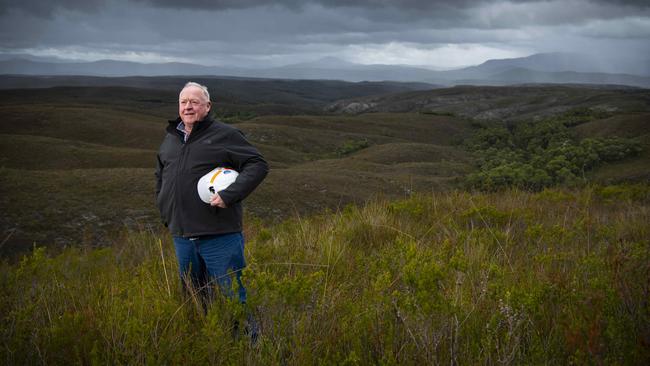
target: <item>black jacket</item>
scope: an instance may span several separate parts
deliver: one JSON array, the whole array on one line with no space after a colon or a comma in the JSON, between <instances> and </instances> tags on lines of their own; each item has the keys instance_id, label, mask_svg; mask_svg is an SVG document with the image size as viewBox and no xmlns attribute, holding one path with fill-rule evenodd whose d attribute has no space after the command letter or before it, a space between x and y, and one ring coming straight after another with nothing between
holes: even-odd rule
<instances>
[{"instance_id":1,"label":"black jacket","mask_svg":"<svg viewBox=\"0 0 650 366\"><path fill-rule=\"evenodd\" d=\"M183 142L183 134L176 129L181 118L169 122L166 135L159 149L156 175L156 198L163 222L169 229L173 236L191 237L242 231L242 208L241 201L251 193L262 181L268 173L268 165L256 148L249 143L238 129L208 118L195 124L187 142ZM197 191L197 181L216 167L229 167L240 173L235 182L226 189L218 193L228 208L213 207L201 200Z\"/></svg>"}]
</instances>

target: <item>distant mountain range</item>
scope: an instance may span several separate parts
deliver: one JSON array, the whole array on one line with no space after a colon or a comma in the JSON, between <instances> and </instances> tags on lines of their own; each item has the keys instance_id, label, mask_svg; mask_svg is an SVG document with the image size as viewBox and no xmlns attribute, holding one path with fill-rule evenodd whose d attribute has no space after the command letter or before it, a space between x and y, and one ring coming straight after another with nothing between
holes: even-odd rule
<instances>
[{"instance_id":1,"label":"distant mountain range","mask_svg":"<svg viewBox=\"0 0 650 366\"><path fill-rule=\"evenodd\" d=\"M365 65L352 63L332 57L280 67L258 69L248 68L208 66L185 63L154 63L148 64L132 62L109 60L90 62L63 62L22 55L0 57L0 74L11 75L68 75L113 77L118 76L163 76L180 75L223 76L292 79L323 79L353 81L398 81L421 82L445 86L464 84L485 85L506 85L536 83L614 84L650 88L650 60L611 59L607 60L579 54L563 53L544 53L521 58L501 59L489 60L479 65L450 71L438 71L421 67L394 65Z\"/></svg>"}]
</instances>

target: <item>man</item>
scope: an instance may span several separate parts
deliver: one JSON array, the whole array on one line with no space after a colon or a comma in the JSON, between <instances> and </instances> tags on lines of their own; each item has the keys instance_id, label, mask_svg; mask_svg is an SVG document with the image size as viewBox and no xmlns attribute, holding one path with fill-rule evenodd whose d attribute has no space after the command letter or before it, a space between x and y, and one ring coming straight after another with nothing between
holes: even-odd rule
<instances>
[{"instance_id":1,"label":"man","mask_svg":"<svg viewBox=\"0 0 650 366\"><path fill-rule=\"evenodd\" d=\"M212 298L212 288L215 282L228 297L233 296L230 274L234 272L239 286L239 302L246 303L246 291L241 281L241 271L245 266L242 230L242 201L259 185L268 173L268 165L258 151L247 141L239 130L208 117L211 107L209 92L205 86L189 81L181 91L179 97L179 118L169 122L166 135L159 149L156 176L156 198L163 222L172 234L183 285L186 290L198 290L204 303ZM225 189L215 193L209 204L202 202L197 191L197 181L216 167L226 167L240 172L235 182Z\"/></svg>"}]
</instances>

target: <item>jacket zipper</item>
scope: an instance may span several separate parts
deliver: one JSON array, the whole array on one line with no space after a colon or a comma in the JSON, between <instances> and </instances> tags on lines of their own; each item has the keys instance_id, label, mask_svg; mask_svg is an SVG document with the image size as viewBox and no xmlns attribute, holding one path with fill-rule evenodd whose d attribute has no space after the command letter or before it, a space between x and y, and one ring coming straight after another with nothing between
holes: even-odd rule
<instances>
[{"instance_id":1,"label":"jacket zipper","mask_svg":"<svg viewBox=\"0 0 650 366\"><path fill-rule=\"evenodd\" d=\"M186 163L187 149L186 150L187 143L180 142L182 143L181 150L181 154L178 165L176 171L176 186L175 199L177 207L176 212L182 212L183 208L182 207L183 202L181 192L178 192L179 188L183 184L180 184L180 178L181 174L184 169ZM184 227L182 219L183 215L179 215L178 218L179 224L180 236L184 236Z\"/></svg>"},{"instance_id":2,"label":"jacket zipper","mask_svg":"<svg viewBox=\"0 0 650 366\"><path fill-rule=\"evenodd\" d=\"M182 195L178 193L179 187L179 178L186 164L186 158L188 154L189 148L188 146L191 141L197 139L197 132L203 132L203 130L207 130L207 128L204 128L200 131L192 131L195 133L191 133L186 142L184 139L178 132L176 135L179 139L181 144L181 155L179 159L180 163L177 167L176 172L176 181L177 183L175 187L175 199L177 207L181 207L182 203ZM178 219L179 225L180 236L184 237L184 226L182 220L182 215L179 215Z\"/></svg>"}]
</instances>

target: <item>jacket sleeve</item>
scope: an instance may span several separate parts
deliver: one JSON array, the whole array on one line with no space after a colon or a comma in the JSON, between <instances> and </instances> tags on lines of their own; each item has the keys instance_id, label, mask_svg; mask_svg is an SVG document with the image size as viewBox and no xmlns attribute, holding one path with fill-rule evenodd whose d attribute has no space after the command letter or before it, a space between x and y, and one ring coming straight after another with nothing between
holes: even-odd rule
<instances>
[{"instance_id":1,"label":"jacket sleeve","mask_svg":"<svg viewBox=\"0 0 650 366\"><path fill-rule=\"evenodd\" d=\"M159 205L159 197L162 186L162 178L163 170L164 166L160 159L160 155L157 155L157 165L155 173L156 182L155 191L155 202L160 212L161 208ZM161 216L162 222L166 228L168 225L161 212Z\"/></svg>"},{"instance_id":2,"label":"jacket sleeve","mask_svg":"<svg viewBox=\"0 0 650 366\"><path fill-rule=\"evenodd\" d=\"M227 206L240 201L244 199L261 183L268 173L269 167L267 163L257 149L246 140L242 132L238 130L233 130L228 137L227 151L233 168L239 172L236 181L227 188L218 192L221 198Z\"/></svg>"},{"instance_id":3,"label":"jacket sleeve","mask_svg":"<svg viewBox=\"0 0 650 366\"><path fill-rule=\"evenodd\" d=\"M162 175L163 165L160 159L160 155L157 155L157 165L155 173L156 182L155 191L155 197L157 198L160 192L162 185Z\"/></svg>"}]
</instances>

